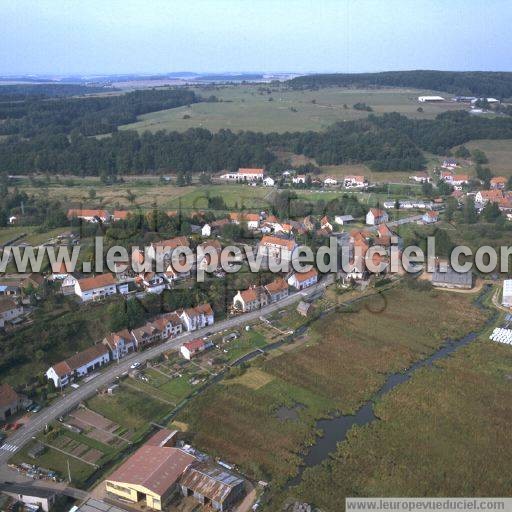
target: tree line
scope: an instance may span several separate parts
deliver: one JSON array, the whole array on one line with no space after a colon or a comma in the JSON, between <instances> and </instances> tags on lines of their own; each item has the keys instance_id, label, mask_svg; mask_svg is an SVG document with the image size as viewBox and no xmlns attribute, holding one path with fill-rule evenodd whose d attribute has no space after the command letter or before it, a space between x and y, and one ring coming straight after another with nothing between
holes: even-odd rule
<instances>
[{"instance_id":1,"label":"tree line","mask_svg":"<svg viewBox=\"0 0 512 512\"><path fill-rule=\"evenodd\" d=\"M309 89L317 89L327 87L372 87L376 86L399 87L408 87L441 91L462 95L493 96L501 99L512 97L512 72L461 72L426 70L414 70L412 71L393 71L376 73L332 74L319 74L302 76L291 79L287 83L291 88L300 90Z\"/></svg>"}]
</instances>

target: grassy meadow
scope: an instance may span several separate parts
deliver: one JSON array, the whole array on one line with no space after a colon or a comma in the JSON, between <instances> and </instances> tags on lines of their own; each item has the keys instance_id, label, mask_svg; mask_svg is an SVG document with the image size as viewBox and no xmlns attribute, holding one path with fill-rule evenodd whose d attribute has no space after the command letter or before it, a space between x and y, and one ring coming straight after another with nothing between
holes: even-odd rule
<instances>
[{"instance_id":1,"label":"grassy meadow","mask_svg":"<svg viewBox=\"0 0 512 512\"><path fill-rule=\"evenodd\" d=\"M134 129L140 132L166 130L185 131L192 127L201 127L215 132L221 129L230 129L234 131L248 130L264 132L275 132L321 130L336 122L365 118L369 115L366 111L352 109L355 103L365 103L371 107L375 113L397 112L411 117L431 119L445 110L462 108L460 104L451 103L431 104L420 104L424 112L418 112L417 97L427 92L411 89L392 89L358 90L338 88L328 88L315 91L295 91L273 88L269 95L266 90L260 91L258 85L240 85L235 87L231 86L223 86L193 89L204 98L214 94L220 101L210 103L206 102L142 115L137 122L125 125L120 129Z\"/></svg>"},{"instance_id":2,"label":"grassy meadow","mask_svg":"<svg viewBox=\"0 0 512 512\"><path fill-rule=\"evenodd\" d=\"M512 446L509 440L509 426L512 419L512 407L509 399L512 370L512 353L508 347L490 342L482 338L429 368L418 371L410 381L398 387L380 401L375 408L379 421L363 427L355 427L330 460L324 464L304 471L302 484L287 493L313 504L325 511L339 510L339 503L347 496L505 496L510 493L510 465Z\"/></svg>"},{"instance_id":3,"label":"grassy meadow","mask_svg":"<svg viewBox=\"0 0 512 512\"><path fill-rule=\"evenodd\" d=\"M433 352L445 338L460 335L477 327L484 320L484 314L472 306L470 295L414 291L404 287L399 287L380 296L370 299L361 304L357 311L335 312L313 323L302 343L292 350L258 359L245 374L213 386L188 404L175 418L186 426L194 444L207 451L239 465L251 475L260 478L271 478L277 485L282 484L295 473L300 462L300 451L315 438L314 420L323 417L336 410L352 413L379 388L388 373L400 370L415 360ZM276 415L281 406L296 408L296 420L282 420ZM414 324L409 320L415 318Z\"/></svg>"}]
</instances>

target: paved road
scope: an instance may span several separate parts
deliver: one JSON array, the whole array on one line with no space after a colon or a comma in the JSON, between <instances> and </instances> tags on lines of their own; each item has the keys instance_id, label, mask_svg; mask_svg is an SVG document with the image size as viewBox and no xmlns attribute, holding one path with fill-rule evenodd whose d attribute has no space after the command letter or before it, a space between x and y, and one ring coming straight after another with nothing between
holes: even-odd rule
<instances>
[{"instance_id":1,"label":"paved road","mask_svg":"<svg viewBox=\"0 0 512 512\"><path fill-rule=\"evenodd\" d=\"M184 334L142 352L130 354L118 363L113 363L100 372L91 380L81 383L78 389L67 388L62 397L52 404L31 417L30 421L6 439L6 444L0 447L0 465L4 465L12 455L28 442L47 425L77 406L81 402L96 394L98 389L111 383L120 375L130 370L130 365L136 361L144 362L155 358L164 352L177 348L186 341L199 337L205 336L208 331L213 333L235 328L294 303L325 288L329 284L333 283L333 276L329 275L319 283L301 292L295 293L280 301L269 305L261 309L225 320L203 329Z\"/></svg>"}]
</instances>

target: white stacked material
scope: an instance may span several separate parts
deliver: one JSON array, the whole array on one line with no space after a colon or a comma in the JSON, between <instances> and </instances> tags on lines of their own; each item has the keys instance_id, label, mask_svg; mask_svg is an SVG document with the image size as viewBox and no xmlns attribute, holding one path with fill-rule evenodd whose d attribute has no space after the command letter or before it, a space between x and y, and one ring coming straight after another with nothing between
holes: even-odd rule
<instances>
[{"instance_id":1,"label":"white stacked material","mask_svg":"<svg viewBox=\"0 0 512 512\"><path fill-rule=\"evenodd\" d=\"M512 329L499 328L495 328L489 338L493 341L505 344L512 345Z\"/></svg>"}]
</instances>

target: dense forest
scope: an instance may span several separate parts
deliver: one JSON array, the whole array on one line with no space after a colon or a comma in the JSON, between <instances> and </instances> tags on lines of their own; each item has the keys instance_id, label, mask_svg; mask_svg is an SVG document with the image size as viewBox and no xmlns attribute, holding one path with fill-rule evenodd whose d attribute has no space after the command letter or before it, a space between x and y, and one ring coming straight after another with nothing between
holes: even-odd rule
<instances>
[{"instance_id":1,"label":"dense forest","mask_svg":"<svg viewBox=\"0 0 512 512\"><path fill-rule=\"evenodd\" d=\"M136 121L138 115L150 112L178 107L199 101L194 92L184 89L145 89L119 95L70 98L50 98L30 97L24 101L4 101L0 95L0 135L18 135L25 138L58 134L72 134L75 130L77 134L88 136L110 133L117 130L117 126Z\"/></svg>"},{"instance_id":2,"label":"dense forest","mask_svg":"<svg viewBox=\"0 0 512 512\"><path fill-rule=\"evenodd\" d=\"M415 70L411 71L394 71L375 73L337 74L323 74L309 75L293 78L286 83L294 89L315 89L325 87L372 87L376 86L405 87L443 91L460 95L494 96L500 99L512 97L512 72L461 72L422 70Z\"/></svg>"},{"instance_id":3,"label":"dense forest","mask_svg":"<svg viewBox=\"0 0 512 512\"><path fill-rule=\"evenodd\" d=\"M42 83L43 84L22 84L14 84L0 85L0 102L27 99L28 97L37 98L59 97L74 96L104 92L111 92L120 90L111 87L107 89L101 86L92 85L70 84Z\"/></svg>"},{"instance_id":4,"label":"dense forest","mask_svg":"<svg viewBox=\"0 0 512 512\"><path fill-rule=\"evenodd\" d=\"M314 158L318 165L333 165L347 163L366 163L375 171L421 169L425 163L422 150L445 155L448 149L474 139L497 139L512 138L512 116L502 116L490 118L471 115L465 111L445 112L433 120L414 120L396 113L379 116L371 114L365 119L337 123L325 130L318 132L259 133L224 130L214 133L202 128L193 128L183 133L161 131L154 133L117 130L119 125L135 121L140 114L184 105L203 100L191 90L162 88L141 90L119 95L108 96L43 98L35 97L17 101L0 99L0 172L15 174L38 172L84 175L98 175L110 182L115 175L134 173L150 174L173 172L189 174L195 172L210 173L247 166L268 166L276 160L276 150L282 150Z\"/></svg>"}]
</instances>

